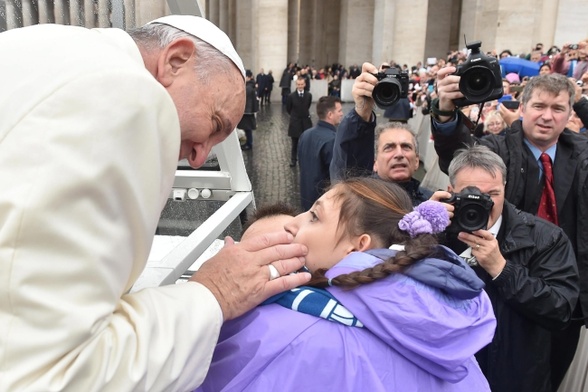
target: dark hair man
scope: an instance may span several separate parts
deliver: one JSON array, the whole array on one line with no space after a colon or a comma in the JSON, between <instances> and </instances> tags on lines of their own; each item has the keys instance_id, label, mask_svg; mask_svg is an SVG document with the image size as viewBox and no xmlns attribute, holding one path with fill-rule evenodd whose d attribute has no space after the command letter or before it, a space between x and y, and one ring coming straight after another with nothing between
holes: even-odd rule
<instances>
[{"instance_id":1,"label":"dark hair man","mask_svg":"<svg viewBox=\"0 0 588 392\"><path fill-rule=\"evenodd\" d=\"M316 104L316 110L319 120L316 126L305 131L299 139L298 150L298 158L300 169L300 187L301 205L304 210L308 210L320 196L329 184L329 169L332 157L334 140L338 126L343 116L341 101L338 97L332 96L322 96Z\"/></svg>"}]
</instances>

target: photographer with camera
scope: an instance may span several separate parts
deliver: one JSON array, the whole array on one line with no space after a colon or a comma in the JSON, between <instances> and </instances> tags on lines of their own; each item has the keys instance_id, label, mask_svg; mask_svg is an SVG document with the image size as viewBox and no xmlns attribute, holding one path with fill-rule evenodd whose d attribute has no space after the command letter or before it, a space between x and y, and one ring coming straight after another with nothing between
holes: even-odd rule
<instances>
[{"instance_id":1,"label":"photographer with camera","mask_svg":"<svg viewBox=\"0 0 588 392\"><path fill-rule=\"evenodd\" d=\"M476 354L476 358L493 392L549 392L554 390L550 377L551 333L566 326L570 319L578 298L579 284L573 249L563 230L544 220L519 210L505 199L506 167L501 158L485 146L474 146L459 152L449 166L449 192L438 191L432 196L433 200L445 202L453 222L447 230L447 245L458 254L465 258L485 284L485 289L491 300L497 321L496 333L492 342Z\"/></svg>"},{"instance_id":2,"label":"photographer with camera","mask_svg":"<svg viewBox=\"0 0 588 392\"><path fill-rule=\"evenodd\" d=\"M552 67L552 71L569 77L573 76L575 68L578 62L578 44L564 44L562 50L562 51L554 56L551 63Z\"/></svg>"},{"instance_id":3,"label":"photographer with camera","mask_svg":"<svg viewBox=\"0 0 588 392\"><path fill-rule=\"evenodd\" d=\"M563 330L553 334L552 366L551 370L553 391L557 390L575 354L581 325L588 324L588 241L588 199L585 194L588 183L588 139L566 128L575 98L575 87L565 76L555 73L531 78L523 90L520 110L522 119L514 121L507 130L505 136L488 135L480 139L475 139L463 122L463 116L456 108L465 94L460 88L460 77L454 74L456 69L451 66L439 71L438 90L439 98L432 120L432 132L441 170L446 172L456 150L477 141L487 146L502 158L508 169L506 185L506 199L521 210L549 220L562 228L570 240L575 251L581 285L580 300L569 325Z\"/></svg>"},{"instance_id":4,"label":"photographer with camera","mask_svg":"<svg viewBox=\"0 0 588 392\"><path fill-rule=\"evenodd\" d=\"M373 65L367 62L362 65L362 73L355 79L352 90L355 106L343 119L339 126L336 136L330 168L331 183L348 176L376 174L382 180L396 183L406 190L415 206L429 199L432 192L425 188L420 187L420 182L412 176L419 167L418 146L414 134L409 125L398 122L390 122L376 127L376 117L373 109L376 103L381 106L392 105L407 94L408 75L393 68L379 70ZM374 141L377 137L376 148L374 152Z\"/></svg>"}]
</instances>

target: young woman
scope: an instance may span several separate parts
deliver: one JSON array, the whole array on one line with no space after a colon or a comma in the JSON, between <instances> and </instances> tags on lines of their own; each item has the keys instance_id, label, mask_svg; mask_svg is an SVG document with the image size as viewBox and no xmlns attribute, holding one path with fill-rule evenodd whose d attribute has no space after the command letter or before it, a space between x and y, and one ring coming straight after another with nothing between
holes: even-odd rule
<instances>
[{"instance_id":1,"label":"young woman","mask_svg":"<svg viewBox=\"0 0 588 392\"><path fill-rule=\"evenodd\" d=\"M414 211L409 197L398 185L372 178L356 178L336 184L316 202L310 210L293 218L284 228L294 236L294 241L307 245L306 267L314 275L310 285L277 296L240 318L227 322L223 327L207 378L199 391L295 391L490 391L473 355L492 340L496 323L488 297L482 290L483 284L463 261L447 248L438 245L434 236L449 224L448 213L440 203L430 201L423 203Z\"/></svg>"}]
</instances>

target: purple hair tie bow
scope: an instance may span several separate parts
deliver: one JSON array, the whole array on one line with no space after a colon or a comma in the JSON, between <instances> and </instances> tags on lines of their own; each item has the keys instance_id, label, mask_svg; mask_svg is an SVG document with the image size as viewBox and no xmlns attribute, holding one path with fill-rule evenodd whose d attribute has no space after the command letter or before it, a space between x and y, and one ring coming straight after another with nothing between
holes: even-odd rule
<instances>
[{"instance_id":1,"label":"purple hair tie bow","mask_svg":"<svg viewBox=\"0 0 588 392\"><path fill-rule=\"evenodd\" d=\"M407 232L412 237L422 234L435 234L444 231L450 222L449 215L443 204L439 202L430 200L422 203L413 209L414 210L403 217L398 224L400 229Z\"/></svg>"}]
</instances>

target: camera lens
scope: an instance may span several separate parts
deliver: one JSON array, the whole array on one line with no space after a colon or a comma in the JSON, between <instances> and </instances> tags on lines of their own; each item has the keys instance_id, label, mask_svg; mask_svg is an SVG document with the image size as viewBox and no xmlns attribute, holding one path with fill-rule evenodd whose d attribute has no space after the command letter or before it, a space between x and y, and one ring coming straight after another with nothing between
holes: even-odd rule
<instances>
[{"instance_id":1,"label":"camera lens","mask_svg":"<svg viewBox=\"0 0 588 392\"><path fill-rule=\"evenodd\" d=\"M477 204L467 204L462 207L458 217L457 217L459 225L467 232L472 232L477 230L486 228L488 222L489 216L488 212L483 205Z\"/></svg>"},{"instance_id":2,"label":"camera lens","mask_svg":"<svg viewBox=\"0 0 588 392\"><path fill-rule=\"evenodd\" d=\"M392 78L386 78L378 82L373 91L372 95L374 100L379 107L382 108L391 106L395 103L400 99L401 89L400 83L396 79Z\"/></svg>"},{"instance_id":3,"label":"camera lens","mask_svg":"<svg viewBox=\"0 0 588 392\"><path fill-rule=\"evenodd\" d=\"M491 70L485 67L473 66L462 75L460 81L460 90L464 95L465 98L471 101L480 102L489 97L493 91L492 83L494 79Z\"/></svg>"}]
</instances>

